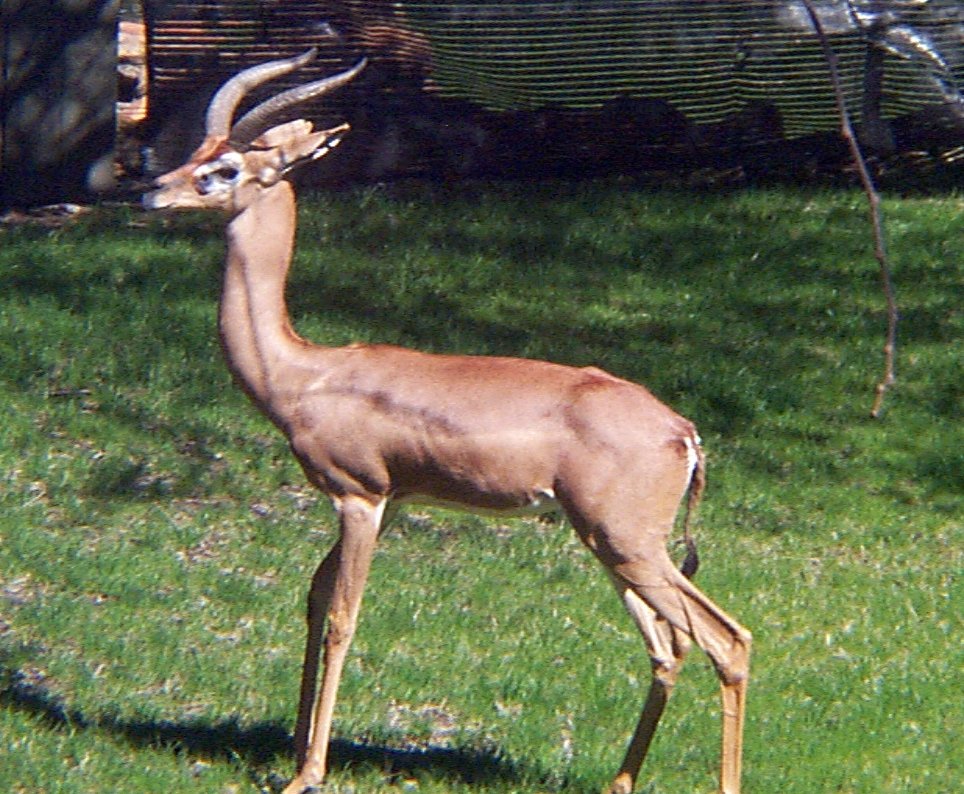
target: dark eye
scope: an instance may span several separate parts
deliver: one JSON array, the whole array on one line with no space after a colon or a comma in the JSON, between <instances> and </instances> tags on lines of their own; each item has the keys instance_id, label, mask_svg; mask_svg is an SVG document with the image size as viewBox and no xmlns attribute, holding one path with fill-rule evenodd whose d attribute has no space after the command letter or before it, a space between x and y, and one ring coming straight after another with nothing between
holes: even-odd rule
<instances>
[{"instance_id":1,"label":"dark eye","mask_svg":"<svg viewBox=\"0 0 964 794\"><path fill-rule=\"evenodd\" d=\"M234 183L240 174L240 167L230 162L223 162L210 165L199 170L196 176L196 184L199 191L204 194L231 189Z\"/></svg>"}]
</instances>

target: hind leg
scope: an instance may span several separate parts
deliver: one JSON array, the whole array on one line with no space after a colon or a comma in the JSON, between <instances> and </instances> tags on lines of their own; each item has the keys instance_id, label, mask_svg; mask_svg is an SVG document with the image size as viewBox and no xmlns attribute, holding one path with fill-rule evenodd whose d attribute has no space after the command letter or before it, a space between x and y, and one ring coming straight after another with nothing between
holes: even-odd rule
<instances>
[{"instance_id":1,"label":"hind leg","mask_svg":"<svg viewBox=\"0 0 964 794\"><path fill-rule=\"evenodd\" d=\"M722 716L721 793L739 794L743 728L751 639L751 634L705 596L675 566L665 548L681 500L695 474L689 453L696 449L692 435L689 443L674 443L642 449L635 466L623 459L606 465L597 456L590 467L572 467L557 484L556 494L581 539L604 565L645 638L654 664L654 680L625 760L611 790L615 794L623 794L630 790L678 673L690 639L709 655L722 685Z\"/></svg>"},{"instance_id":2,"label":"hind leg","mask_svg":"<svg viewBox=\"0 0 964 794\"><path fill-rule=\"evenodd\" d=\"M613 575L613 582L621 598L644 638L651 659L652 669L652 682L635 730L620 768L609 790L609 794L630 794L646 756L660 719L671 694L686 654L691 646L689 637L662 619L632 589Z\"/></svg>"},{"instance_id":3,"label":"hind leg","mask_svg":"<svg viewBox=\"0 0 964 794\"><path fill-rule=\"evenodd\" d=\"M742 740L749 669L749 658L752 639L749 632L717 606L675 568L665 550L661 549L654 558L618 563L612 567L614 574L642 601L677 632L681 632L691 638L711 659L721 684L722 709L721 792L725 794L740 794Z\"/></svg>"}]
</instances>

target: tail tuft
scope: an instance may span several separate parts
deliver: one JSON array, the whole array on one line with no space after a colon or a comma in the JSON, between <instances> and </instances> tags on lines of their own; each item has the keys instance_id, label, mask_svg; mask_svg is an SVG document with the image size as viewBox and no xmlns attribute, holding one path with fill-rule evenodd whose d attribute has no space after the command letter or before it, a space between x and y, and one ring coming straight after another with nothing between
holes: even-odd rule
<instances>
[{"instance_id":1,"label":"tail tuft","mask_svg":"<svg viewBox=\"0 0 964 794\"><path fill-rule=\"evenodd\" d=\"M686 547L686 555L680 567L681 573L688 579L692 579L699 569L700 561L696 544L692 537L687 533L684 540Z\"/></svg>"}]
</instances>

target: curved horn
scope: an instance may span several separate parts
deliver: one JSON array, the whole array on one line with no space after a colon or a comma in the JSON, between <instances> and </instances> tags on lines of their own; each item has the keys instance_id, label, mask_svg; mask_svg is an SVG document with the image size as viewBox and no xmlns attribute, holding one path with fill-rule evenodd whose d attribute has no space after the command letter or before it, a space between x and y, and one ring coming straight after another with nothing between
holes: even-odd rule
<instances>
[{"instance_id":1,"label":"curved horn","mask_svg":"<svg viewBox=\"0 0 964 794\"><path fill-rule=\"evenodd\" d=\"M244 70L231 78L220 87L208 106L206 118L206 136L227 137L231 128L232 116L243 97L254 88L261 84L299 68L313 59L317 52L315 47L302 54L291 58L272 61L257 65Z\"/></svg>"},{"instance_id":2,"label":"curved horn","mask_svg":"<svg viewBox=\"0 0 964 794\"><path fill-rule=\"evenodd\" d=\"M235 123L230 132L230 140L237 144L247 144L263 131L270 119L285 109L325 94L343 85L353 79L367 64L367 58L362 58L356 65L347 70L329 77L286 90L266 100L251 110Z\"/></svg>"}]
</instances>

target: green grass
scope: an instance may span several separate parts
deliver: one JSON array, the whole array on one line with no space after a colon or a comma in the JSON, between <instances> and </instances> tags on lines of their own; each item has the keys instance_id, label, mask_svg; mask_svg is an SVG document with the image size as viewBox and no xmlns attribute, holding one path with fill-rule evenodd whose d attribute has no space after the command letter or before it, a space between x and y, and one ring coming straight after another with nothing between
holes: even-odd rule
<instances>
[{"instance_id":1,"label":"green grass","mask_svg":"<svg viewBox=\"0 0 964 794\"><path fill-rule=\"evenodd\" d=\"M435 350L526 355L605 368L643 383L699 425L710 456L710 482L698 529L703 561L698 584L756 635L744 765L746 792L953 792L964 778L962 688L962 291L964 236L961 196L886 198L884 207L901 312L898 382L879 421L866 418L880 369L884 314L862 196L857 193L776 189L719 193L649 192L618 182L440 187L407 184L304 199L290 307L300 332L318 342L389 341ZM215 316L222 248L220 218L200 214L161 218L122 208L103 208L57 230L29 225L0 232L0 777L13 792L270 791L294 771L290 740L302 646L302 605L310 574L333 540L332 513L303 480L284 443L230 382L216 341ZM379 549L336 715L332 791L597 792L614 773L649 682L645 648L601 572L566 527L417 510L399 521ZM719 708L716 681L704 658L693 652L640 779L640 792L710 792L717 785Z\"/></svg>"}]
</instances>

